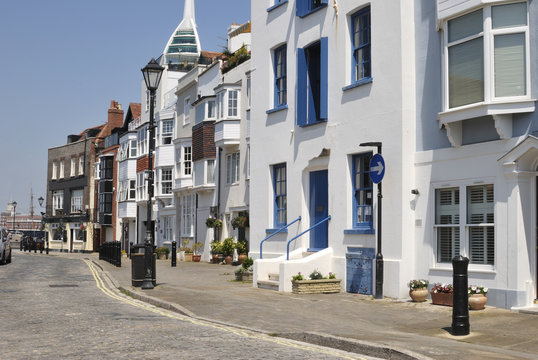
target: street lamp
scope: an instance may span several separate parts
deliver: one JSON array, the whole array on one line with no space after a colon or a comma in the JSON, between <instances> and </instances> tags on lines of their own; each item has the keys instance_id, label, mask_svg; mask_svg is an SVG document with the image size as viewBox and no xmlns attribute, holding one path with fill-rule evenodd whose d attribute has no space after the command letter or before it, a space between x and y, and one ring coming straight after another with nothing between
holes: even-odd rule
<instances>
[{"instance_id":1,"label":"street lamp","mask_svg":"<svg viewBox=\"0 0 538 360\"><path fill-rule=\"evenodd\" d=\"M15 223L16 209L17 203L16 201L12 201L13 213L13 235L15 232Z\"/></svg>"},{"instance_id":2,"label":"street lamp","mask_svg":"<svg viewBox=\"0 0 538 360\"><path fill-rule=\"evenodd\" d=\"M49 252L49 244L48 233L46 232L43 233L46 234L46 253L48 256ZM41 230L43 231L44 229L45 213L43 212L41 212L42 219L41 220L42 225ZM40 207L43 207L43 204L45 199L41 196L38 199L38 200Z\"/></svg>"},{"instance_id":3,"label":"street lamp","mask_svg":"<svg viewBox=\"0 0 538 360\"><path fill-rule=\"evenodd\" d=\"M152 257L154 242L151 226L152 210L152 204L154 177L152 156L155 146L155 138L154 111L155 93L158 88L164 68L158 64L153 57L150 62L141 70L143 74L146 86L150 93L149 135L148 164L148 188L147 211L146 231L145 242L145 276L141 288L144 289L153 289Z\"/></svg>"},{"instance_id":4,"label":"street lamp","mask_svg":"<svg viewBox=\"0 0 538 360\"><path fill-rule=\"evenodd\" d=\"M377 208L378 212L377 217L377 242L376 265L376 284L375 299L383 299L383 286L384 266L384 262L382 252L382 185L381 180L377 185L378 193L378 199ZM362 147L377 147L377 151L379 155L381 155L382 149L382 142L367 142L359 144Z\"/></svg>"}]
</instances>

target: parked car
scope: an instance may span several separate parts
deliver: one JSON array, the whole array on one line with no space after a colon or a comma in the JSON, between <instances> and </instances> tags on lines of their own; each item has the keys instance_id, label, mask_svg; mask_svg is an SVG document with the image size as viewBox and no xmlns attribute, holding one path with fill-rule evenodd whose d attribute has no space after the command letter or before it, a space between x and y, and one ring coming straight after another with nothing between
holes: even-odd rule
<instances>
[{"instance_id":1,"label":"parked car","mask_svg":"<svg viewBox=\"0 0 538 360\"><path fill-rule=\"evenodd\" d=\"M7 231L2 228L0 228L0 265L11 263L12 252L11 249L10 241L8 236Z\"/></svg>"}]
</instances>

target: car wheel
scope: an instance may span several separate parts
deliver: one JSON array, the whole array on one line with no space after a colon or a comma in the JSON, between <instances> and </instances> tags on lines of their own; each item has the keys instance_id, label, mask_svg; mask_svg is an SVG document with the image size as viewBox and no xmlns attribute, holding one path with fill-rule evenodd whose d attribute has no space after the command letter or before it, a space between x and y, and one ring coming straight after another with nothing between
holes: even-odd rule
<instances>
[{"instance_id":1,"label":"car wheel","mask_svg":"<svg viewBox=\"0 0 538 360\"><path fill-rule=\"evenodd\" d=\"M4 265L6 263L5 256L5 249L0 259L0 265Z\"/></svg>"},{"instance_id":2,"label":"car wheel","mask_svg":"<svg viewBox=\"0 0 538 360\"><path fill-rule=\"evenodd\" d=\"M12 253L10 250L9 257L7 259L6 263L9 264L11 263L12 259Z\"/></svg>"}]
</instances>

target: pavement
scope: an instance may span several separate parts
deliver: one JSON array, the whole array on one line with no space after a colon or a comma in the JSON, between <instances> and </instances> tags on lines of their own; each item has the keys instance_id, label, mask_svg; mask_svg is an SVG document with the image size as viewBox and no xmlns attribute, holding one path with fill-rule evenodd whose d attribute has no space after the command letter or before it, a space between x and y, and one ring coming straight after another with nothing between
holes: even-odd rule
<instances>
[{"instance_id":1,"label":"pavement","mask_svg":"<svg viewBox=\"0 0 538 360\"><path fill-rule=\"evenodd\" d=\"M197 318L231 326L250 329L273 335L359 353L364 355L390 359L538 359L538 305L517 312L488 306L483 310L470 312L470 334L465 336L451 336L452 308L431 304L430 300L423 303L414 303L409 300L386 298L378 301L371 296L347 293L331 294L299 295L255 288L252 283L235 281L235 266L177 261L177 267L171 267L171 260L158 260L156 266L157 286L151 290L145 290L131 285L131 261L124 257L120 268L98 259L98 254L54 254L54 256L77 256L90 259L100 267L116 288L128 295L164 308Z\"/></svg>"}]
</instances>

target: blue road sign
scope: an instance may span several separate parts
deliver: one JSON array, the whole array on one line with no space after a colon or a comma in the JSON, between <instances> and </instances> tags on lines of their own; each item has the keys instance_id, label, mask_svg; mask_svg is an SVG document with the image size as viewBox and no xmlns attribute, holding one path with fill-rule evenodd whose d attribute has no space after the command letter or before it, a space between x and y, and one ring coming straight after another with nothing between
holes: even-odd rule
<instances>
[{"instance_id":1,"label":"blue road sign","mask_svg":"<svg viewBox=\"0 0 538 360\"><path fill-rule=\"evenodd\" d=\"M383 157L379 154L376 154L371 158L370 163L370 177L373 183L377 184L381 182L384 176L385 170L385 165Z\"/></svg>"}]
</instances>

